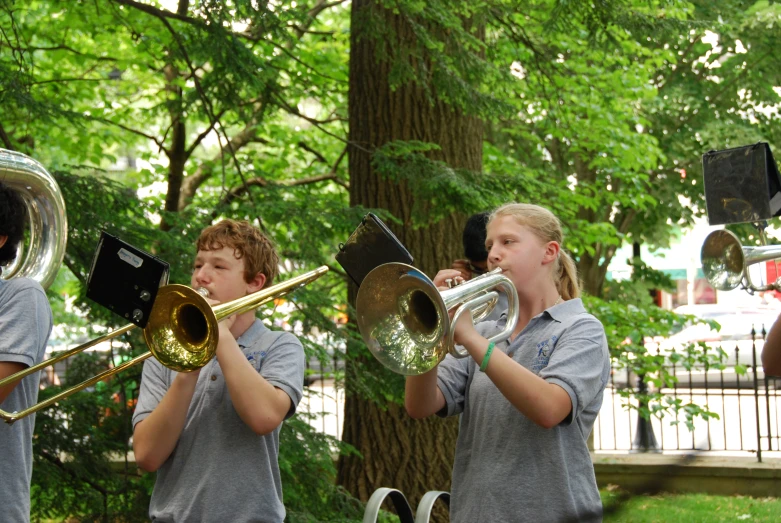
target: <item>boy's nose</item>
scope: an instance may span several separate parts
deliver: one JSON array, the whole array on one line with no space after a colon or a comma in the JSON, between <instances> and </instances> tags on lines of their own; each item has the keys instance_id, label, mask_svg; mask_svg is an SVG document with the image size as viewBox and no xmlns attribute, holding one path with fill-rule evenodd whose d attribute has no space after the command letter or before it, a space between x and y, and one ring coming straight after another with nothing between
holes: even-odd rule
<instances>
[{"instance_id":1,"label":"boy's nose","mask_svg":"<svg viewBox=\"0 0 781 523\"><path fill-rule=\"evenodd\" d=\"M208 283L209 278L209 274L207 270L203 267L195 270L194 273L194 278L195 282L200 284L204 283Z\"/></svg>"}]
</instances>

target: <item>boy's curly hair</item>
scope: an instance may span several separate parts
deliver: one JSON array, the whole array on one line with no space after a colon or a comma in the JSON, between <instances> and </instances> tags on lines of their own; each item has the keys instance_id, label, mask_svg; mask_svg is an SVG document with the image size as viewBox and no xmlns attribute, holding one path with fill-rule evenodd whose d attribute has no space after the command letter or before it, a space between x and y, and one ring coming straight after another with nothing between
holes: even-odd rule
<instances>
[{"instance_id":1,"label":"boy's curly hair","mask_svg":"<svg viewBox=\"0 0 781 523\"><path fill-rule=\"evenodd\" d=\"M7 265L16 258L18 245L23 238L25 228L27 221L27 208L21 196L18 192L0 181L0 236L7 236L8 238L4 245L0 249L0 266Z\"/></svg>"},{"instance_id":2,"label":"boy's curly hair","mask_svg":"<svg viewBox=\"0 0 781 523\"><path fill-rule=\"evenodd\" d=\"M278 274L279 257L271 240L249 222L226 219L203 230L196 243L196 251L208 251L217 250L227 247L233 248L237 257L244 260L245 270L245 281L250 282L258 272L263 273L266 277L265 287L269 286Z\"/></svg>"}]
</instances>

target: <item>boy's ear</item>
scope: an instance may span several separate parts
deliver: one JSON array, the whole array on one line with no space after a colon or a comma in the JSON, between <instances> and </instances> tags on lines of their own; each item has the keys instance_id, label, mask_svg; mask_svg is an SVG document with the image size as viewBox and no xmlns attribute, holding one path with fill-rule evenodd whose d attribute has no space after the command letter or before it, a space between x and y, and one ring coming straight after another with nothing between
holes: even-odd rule
<instances>
[{"instance_id":1,"label":"boy's ear","mask_svg":"<svg viewBox=\"0 0 781 523\"><path fill-rule=\"evenodd\" d=\"M263 288L266 282L266 275L259 271L255 276L247 285L248 289L248 293L253 293Z\"/></svg>"},{"instance_id":2,"label":"boy's ear","mask_svg":"<svg viewBox=\"0 0 781 523\"><path fill-rule=\"evenodd\" d=\"M0 248L5 244L8 238L8 236L6 235L0 235Z\"/></svg>"}]
</instances>

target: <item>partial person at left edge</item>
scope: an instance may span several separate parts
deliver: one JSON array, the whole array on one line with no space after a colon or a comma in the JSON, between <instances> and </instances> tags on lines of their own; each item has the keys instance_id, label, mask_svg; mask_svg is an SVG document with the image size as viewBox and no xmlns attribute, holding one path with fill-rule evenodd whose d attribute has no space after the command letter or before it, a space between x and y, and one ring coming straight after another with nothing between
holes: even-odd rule
<instances>
[{"instance_id":1,"label":"partial person at left edge","mask_svg":"<svg viewBox=\"0 0 781 523\"><path fill-rule=\"evenodd\" d=\"M47 343L52 327L52 313L45 293L41 285L32 279L20 277L7 280L0 279L0 380L43 361ZM2 521L30 522L30 490L32 471L32 440L36 415L30 415L11 425L0 423L0 514ZM17 192L0 182L0 270L14 260L27 223L27 207ZM11 412L24 410L37 402L40 376L38 372L0 388L0 409Z\"/></svg>"},{"instance_id":2,"label":"partial person at left edge","mask_svg":"<svg viewBox=\"0 0 781 523\"><path fill-rule=\"evenodd\" d=\"M781 315L779 315L767 335L762 352L761 357L764 373L768 376L778 377L781 376Z\"/></svg>"}]
</instances>

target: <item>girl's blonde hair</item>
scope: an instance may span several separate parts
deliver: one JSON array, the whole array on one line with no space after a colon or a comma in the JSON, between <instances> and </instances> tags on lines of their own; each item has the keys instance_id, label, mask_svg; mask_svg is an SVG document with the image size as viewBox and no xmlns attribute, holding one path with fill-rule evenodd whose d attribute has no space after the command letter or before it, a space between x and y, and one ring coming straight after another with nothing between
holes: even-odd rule
<instances>
[{"instance_id":1,"label":"girl's blonde hair","mask_svg":"<svg viewBox=\"0 0 781 523\"><path fill-rule=\"evenodd\" d=\"M492 212L489 219L489 224L498 217L512 217L520 225L528 227L542 242L556 241L561 247L563 241L563 235L560 221L551 211L538 205L518 203L512 203L501 206ZM580 296L580 287L574 260L561 248L553 269L554 281L563 300L569 300Z\"/></svg>"}]
</instances>

